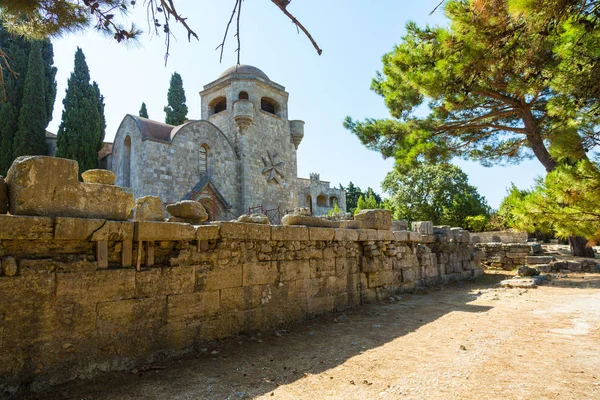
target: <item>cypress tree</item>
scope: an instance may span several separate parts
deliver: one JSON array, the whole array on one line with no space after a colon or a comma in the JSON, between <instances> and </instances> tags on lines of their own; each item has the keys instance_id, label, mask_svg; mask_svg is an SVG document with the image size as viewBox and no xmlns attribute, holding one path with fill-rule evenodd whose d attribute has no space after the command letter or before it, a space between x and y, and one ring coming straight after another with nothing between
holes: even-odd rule
<instances>
[{"instance_id":1,"label":"cypress tree","mask_svg":"<svg viewBox=\"0 0 600 400\"><path fill-rule=\"evenodd\" d=\"M145 102L143 102L139 111L139 116L145 118L149 118L146 105Z\"/></svg>"},{"instance_id":2,"label":"cypress tree","mask_svg":"<svg viewBox=\"0 0 600 400\"><path fill-rule=\"evenodd\" d=\"M97 154L104 136L104 119L102 114L104 106L97 84L91 85L89 70L82 51L79 47L75 54L74 69L69 79L65 97L63 101L64 108L61 123L59 127L57 142L57 156L76 160L79 164L80 173L89 169L97 168L98 160Z\"/></svg>"},{"instance_id":3,"label":"cypress tree","mask_svg":"<svg viewBox=\"0 0 600 400\"><path fill-rule=\"evenodd\" d=\"M24 84L22 104L18 120L18 129L15 135L13 143L13 157L25 155L45 155L47 152L47 146L45 140L45 129L47 125L47 108L45 96L45 90L46 84L44 67L42 59L41 48L40 42L33 42L29 54L27 73Z\"/></svg>"},{"instance_id":4,"label":"cypress tree","mask_svg":"<svg viewBox=\"0 0 600 400\"><path fill-rule=\"evenodd\" d=\"M25 80L27 75L29 54L32 47L32 42L27 41L21 37L9 34L0 22L0 46L9 59L10 67L15 71L17 75L10 74L2 63L0 70L4 78L7 101L0 104L0 174L5 175L15 157L13 155L13 143L15 134L18 128L19 116L23 102L23 93ZM46 108L46 118L45 127L50 122L56 95L56 69L53 65L53 46L48 40L40 41L42 61L44 67L45 83L45 90L37 94L45 98Z\"/></svg>"},{"instance_id":5,"label":"cypress tree","mask_svg":"<svg viewBox=\"0 0 600 400\"><path fill-rule=\"evenodd\" d=\"M168 92L168 105L164 109L166 116L165 123L172 125L181 125L186 121L188 109L185 103L186 99L181 76L176 72L172 75Z\"/></svg>"},{"instance_id":6,"label":"cypress tree","mask_svg":"<svg viewBox=\"0 0 600 400\"><path fill-rule=\"evenodd\" d=\"M106 121L104 113L105 104L104 103L104 97L101 93L98 84L94 81L92 85L93 93L97 106L100 119L96 138L97 152L101 150L103 146L105 135L106 125Z\"/></svg>"}]
</instances>

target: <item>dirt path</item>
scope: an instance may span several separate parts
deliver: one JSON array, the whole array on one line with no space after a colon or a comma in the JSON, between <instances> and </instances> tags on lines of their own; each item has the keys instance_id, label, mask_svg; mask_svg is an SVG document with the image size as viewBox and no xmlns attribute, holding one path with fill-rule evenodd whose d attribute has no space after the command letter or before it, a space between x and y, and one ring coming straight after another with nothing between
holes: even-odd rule
<instances>
[{"instance_id":1,"label":"dirt path","mask_svg":"<svg viewBox=\"0 0 600 400\"><path fill-rule=\"evenodd\" d=\"M426 295L405 295L401 301L390 304L370 306L314 320L263 336L242 337L218 344L188 356L156 365L163 369L108 374L93 381L70 384L36 397L42 399L112 400L119 399L230 399L253 398L279 399L600 399L600 274L587 274L552 280L552 284L535 289L489 289L491 285L506 275L487 275L474 282L445 288Z\"/></svg>"}]
</instances>

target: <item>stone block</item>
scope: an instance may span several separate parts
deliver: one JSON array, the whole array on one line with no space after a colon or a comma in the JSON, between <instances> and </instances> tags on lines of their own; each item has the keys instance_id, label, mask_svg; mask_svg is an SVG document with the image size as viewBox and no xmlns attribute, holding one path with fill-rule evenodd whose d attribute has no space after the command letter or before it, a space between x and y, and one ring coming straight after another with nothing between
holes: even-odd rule
<instances>
[{"instance_id":1,"label":"stone block","mask_svg":"<svg viewBox=\"0 0 600 400\"><path fill-rule=\"evenodd\" d=\"M195 266L195 272L196 276L195 287L195 291L209 291L234 287L241 287L243 283L243 268L242 264L234 264L236 265L219 266L215 267L211 265L207 266Z\"/></svg>"},{"instance_id":2,"label":"stone block","mask_svg":"<svg viewBox=\"0 0 600 400\"><path fill-rule=\"evenodd\" d=\"M362 210L354 216L355 220L360 221L363 229L368 229L391 230L392 223L391 214L390 210L375 209L377 210Z\"/></svg>"},{"instance_id":3,"label":"stone block","mask_svg":"<svg viewBox=\"0 0 600 400\"><path fill-rule=\"evenodd\" d=\"M214 240L219 238L219 225L202 225L196 227L196 240L201 241Z\"/></svg>"},{"instance_id":4,"label":"stone block","mask_svg":"<svg viewBox=\"0 0 600 400\"><path fill-rule=\"evenodd\" d=\"M116 175L111 171L103 169L92 169L84 172L80 175L84 183L92 183L108 185L114 185L116 179Z\"/></svg>"},{"instance_id":5,"label":"stone block","mask_svg":"<svg viewBox=\"0 0 600 400\"><path fill-rule=\"evenodd\" d=\"M8 210L8 193L7 186L2 176L0 176L0 214L6 214Z\"/></svg>"},{"instance_id":6,"label":"stone block","mask_svg":"<svg viewBox=\"0 0 600 400\"><path fill-rule=\"evenodd\" d=\"M256 285L269 284L277 282L278 278L277 262L258 262L256 263L249 263L243 264L243 286Z\"/></svg>"},{"instance_id":7,"label":"stone block","mask_svg":"<svg viewBox=\"0 0 600 400\"><path fill-rule=\"evenodd\" d=\"M582 263L577 261L567 261L567 267L569 271L576 272L582 271Z\"/></svg>"},{"instance_id":8,"label":"stone block","mask_svg":"<svg viewBox=\"0 0 600 400\"><path fill-rule=\"evenodd\" d=\"M404 231L408 230L408 221L406 220L393 220L392 223L392 231Z\"/></svg>"},{"instance_id":9,"label":"stone block","mask_svg":"<svg viewBox=\"0 0 600 400\"><path fill-rule=\"evenodd\" d=\"M153 268L143 271L137 273L135 282L136 288L136 298L162 296L173 294L190 293L194 291L195 272L193 267L166 267L164 268Z\"/></svg>"},{"instance_id":10,"label":"stone block","mask_svg":"<svg viewBox=\"0 0 600 400\"><path fill-rule=\"evenodd\" d=\"M220 234L222 238L238 239L245 240L260 240L267 241L271 239L271 226L269 225L254 224L250 223L226 222L222 222L218 224L220 227Z\"/></svg>"},{"instance_id":11,"label":"stone block","mask_svg":"<svg viewBox=\"0 0 600 400\"><path fill-rule=\"evenodd\" d=\"M335 232L333 228L308 227L309 235L309 240L314 241L333 241Z\"/></svg>"},{"instance_id":12,"label":"stone block","mask_svg":"<svg viewBox=\"0 0 600 400\"><path fill-rule=\"evenodd\" d=\"M436 236L434 235L421 235L421 242L424 243L430 244L435 243L436 239Z\"/></svg>"},{"instance_id":13,"label":"stone block","mask_svg":"<svg viewBox=\"0 0 600 400\"><path fill-rule=\"evenodd\" d=\"M89 240L94 241L115 241L132 240L134 236L134 222L118 221L105 221L101 228L100 228L94 232Z\"/></svg>"},{"instance_id":14,"label":"stone block","mask_svg":"<svg viewBox=\"0 0 600 400\"><path fill-rule=\"evenodd\" d=\"M395 280L393 271L382 271L378 272L371 272L367 273L368 288L373 288L385 285L393 284Z\"/></svg>"},{"instance_id":15,"label":"stone block","mask_svg":"<svg viewBox=\"0 0 600 400\"><path fill-rule=\"evenodd\" d=\"M60 273L56 274L56 297L72 299L84 304L123 300L133 298L135 294L135 270L131 269L126 270L108 270L96 271L88 273Z\"/></svg>"},{"instance_id":16,"label":"stone block","mask_svg":"<svg viewBox=\"0 0 600 400\"><path fill-rule=\"evenodd\" d=\"M359 262L357 258L335 258L335 272L337 276L345 276L349 274L355 274L359 273Z\"/></svg>"},{"instance_id":17,"label":"stone block","mask_svg":"<svg viewBox=\"0 0 600 400\"><path fill-rule=\"evenodd\" d=\"M408 241L415 242L421 242L422 238L422 234L418 232L414 232L410 231L412 232L408 232Z\"/></svg>"},{"instance_id":18,"label":"stone block","mask_svg":"<svg viewBox=\"0 0 600 400\"><path fill-rule=\"evenodd\" d=\"M220 296L220 308L219 312L222 313L232 311L242 311L252 309L260 306L263 299L263 293L268 286L256 285L253 286L238 287L232 288L222 289Z\"/></svg>"},{"instance_id":19,"label":"stone block","mask_svg":"<svg viewBox=\"0 0 600 400\"><path fill-rule=\"evenodd\" d=\"M1 260L1 269L2 275L9 277L12 277L18 274L18 266L16 260L12 257L8 256L10 257L6 257Z\"/></svg>"},{"instance_id":20,"label":"stone block","mask_svg":"<svg viewBox=\"0 0 600 400\"><path fill-rule=\"evenodd\" d=\"M98 219L75 218L65 217L57 217L55 220L54 239L59 240L90 240L92 234L102 227L106 220Z\"/></svg>"},{"instance_id":21,"label":"stone block","mask_svg":"<svg viewBox=\"0 0 600 400\"><path fill-rule=\"evenodd\" d=\"M220 304L220 293L217 289L216 291L207 291L191 293L187 293L167 296L167 318L169 323L177 321L182 321L186 323L190 323L203 320L216 315L219 310Z\"/></svg>"},{"instance_id":22,"label":"stone block","mask_svg":"<svg viewBox=\"0 0 600 400\"><path fill-rule=\"evenodd\" d=\"M527 264L530 265L544 264L548 264L554 261L554 256L528 256L527 259Z\"/></svg>"},{"instance_id":23,"label":"stone block","mask_svg":"<svg viewBox=\"0 0 600 400\"><path fill-rule=\"evenodd\" d=\"M394 236L392 231L390 230L377 230L377 240L382 241L390 241L394 240Z\"/></svg>"},{"instance_id":24,"label":"stone block","mask_svg":"<svg viewBox=\"0 0 600 400\"><path fill-rule=\"evenodd\" d=\"M310 259L310 278L319 278L327 276L332 276L336 274L336 269L335 258L326 258L322 259Z\"/></svg>"},{"instance_id":25,"label":"stone block","mask_svg":"<svg viewBox=\"0 0 600 400\"><path fill-rule=\"evenodd\" d=\"M17 216L0 214L0 240L8 239L9 240L34 240L38 239L43 240L49 240L53 239L53 218L43 217Z\"/></svg>"},{"instance_id":26,"label":"stone block","mask_svg":"<svg viewBox=\"0 0 600 400\"><path fill-rule=\"evenodd\" d=\"M338 223L338 228L345 229L361 229L363 224L359 221L355 220L340 220L336 222Z\"/></svg>"},{"instance_id":27,"label":"stone block","mask_svg":"<svg viewBox=\"0 0 600 400\"><path fill-rule=\"evenodd\" d=\"M393 240L396 241L400 242L404 242L408 241L409 233L408 231L393 231Z\"/></svg>"},{"instance_id":28,"label":"stone block","mask_svg":"<svg viewBox=\"0 0 600 400\"><path fill-rule=\"evenodd\" d=\"M12 215L29 215L36 216L96 218L114 220L126 220L134 204L132 191L116 186L91 183L83 183L78 181L78 165L76 161L53 157L37 156L24 156L16 159L9 170L6 180L9 187L9 210Z\"/></svg>"},{"instance_id":29,"label":"stone block","mask_svg":"<svg viewBox=\"0 0 600 400\"><path fill-rule=\"evenodd\" d=\"M432 235L433 233L433 223L430 221L418 221L416 222L412 222L412 231L421 233L423 235Z\"/></svg>"},{"instance_id":30,"label":"stone block","mask_svg":"<svg viewBox=\"0 0 600 400\"><path fill-rule=\"evenodd\" d=\"M402 282L404 283L415 282L417 281L419 277L419 273L418 268L410 267L406 268L402 268Z\"/></svg>"},{"instance_id":31,"label":"stone block","mask_svg":"<svg viewBox=\"0 0 600 400\"><path fill-rule=\"evenodd\" d=\"M301 226L273 226L271 229L271 240L276 241L309 241L309 232L307 227Z\"/></svg>"},{"instance_id":32,"label":"stone block","mask_svg":"<svg viewBox=\"0 0 600 400\"><path fill-rule=\"evenodd\" d=\"M133 299L118 301L104 302L97 304L97 324L98 330L103 331L112 336L117 332L140 331L148 332L151 328L158 328L166 323L167 311L166 297L162 297L141 299Z\"/></svg>"},{"instance_id":33,"label":"stone block","mask_svg":"<svg viewBox=\"0 0 600 400\"><path fill-rule=\"evenodd\" d=\"M203 205L197 201L191 200L183 200L176 203L167 205L167 211L171 216L188 220L197 221L198 223L202 223L208 219L208 215Z\"/></svg>"},{"instance_id":34,"label":"stone block","mask_svg":"<svg viewBox=\"0 0 600 400\"><path fill-rule=\"evenodd\" d=\"M388 257L362 257L361 262L361 272L377 272L387 270L392 270L393 264L393 259Z\"/></svg>"},{"instance_id":35,"label":"stone block","mask_svg":"<svg viewBox=\"0 0 600 400\"><path fill-rule=\"evenodd\" d=\"M192 225L180 223L146 221L144 222L135 222L134 236L134 240L139 241L191 241L196 239L196 230Z\"/></svg>"},{"instance_id":36,"label":"stone block","mask_svg":"<svg viewBox=\"0 0 600 400\"><path fill-rule=\"evenodd\" d=\"M334 308L334 296L324 296L322 297L313 297L308 299L308 312L313 315L316 315L333 312Z\"/></svg>"},{"instance_id":37,"label":"stone block","mask_svg":"<svg viewBox=\"0 0 600 400\"><path fill-rule=\"evenodd\" d=\"M269 225L270 223L269 219L266 215L262 214L243 214L237 218L237 222L246 223L252 223Z\"/></svg>"},{"instance_id":38,"label":"stone block","mask_svg":"<svg viewBox=\"0 0 600 400\"><path fill-rule=\"evenodd\" d=\"M143 196L135 200L135 215L134 217L135 221L159 221L164 222L165 218L165 214L162 202L160 197L154 196Z\"/></svg>"},{"instance_id":39,"label":"stone block","mask_svg":"<svg viewBox=\"0 0 600 400\"><path fill-rule=\"evenodd\" d=\"M287 226L295 225L311 227L315 227L336 228L339 224L334 221L330 221L322 218L310 216L300 215L286 214L282 219L282 225Z\"/></svg>"},{"instance_id":40,"label":"stone block","mask_svg":"<svg viewBox=\"0 0 600 400\"><path fill-rule=\"evenodd\" d=\"M359 229L357 230L358 236L358 241L376 241L377 239L377 232L379 231L372 229Z\"/></svg>"},{"instance_id":41,"label":"stone block","mask_svg":"<svg viewBox=\"0 0 600 400\"><path fill-rule=\"evenodd\" d=\"M358 234L357 230L351 229L335 229L334 240L337 241L357 241L358 239Z\"/></svg>"},{"instance_id":42,"label":"stone block","mask_svg":"<svg viewBox=\"0 0 600 400\"><path fill-rule=\"evenodd\" d=\"M311 274L311 269L310 265L309 260L298 260L294 261L279 261L279 267L280 281L285 282L285 281L300 280L309 279Z\"/></svg>"}]
</instances>

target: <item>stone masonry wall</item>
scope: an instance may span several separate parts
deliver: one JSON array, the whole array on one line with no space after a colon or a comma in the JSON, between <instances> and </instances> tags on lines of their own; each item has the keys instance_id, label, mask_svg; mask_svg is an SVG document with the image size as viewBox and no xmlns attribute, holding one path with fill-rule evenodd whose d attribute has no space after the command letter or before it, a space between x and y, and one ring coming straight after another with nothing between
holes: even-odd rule
<instances>
[{"instance_id":1,"label":"stone masonry wall","mask_svg":"<svg viewBox=\"0 0 600 400\"><path fill-rule=\"evenodd\" d=\"M281 324L384 299L398 292L412 290L417 286L442 283L474 277L482 273L477 251L469 242L469 233L425 235L416 232L338 229L232 223L198 226L177 223L114 221L90 219L34 217L0 215L0 254L2 269L0 276L0 393L9 393L23 383L39 388L80 377L89 377L100 371L126 369L138 364L185 352L204 342L252 331L269 329Z\"/></svg>"},{"instance_id":2,"label":"stone masonry wall","mask_svg":"<svg viewBox=\"0 0 600 400\"><path fill-rule=\"evenodd\" d=\"M527 232L523 231L506 230L504 231L480 232L472 234L472 239L474 243L484 243L499 242L507 244L512 243L527 243L528 236Z\"/></svg>"}]
</instances>

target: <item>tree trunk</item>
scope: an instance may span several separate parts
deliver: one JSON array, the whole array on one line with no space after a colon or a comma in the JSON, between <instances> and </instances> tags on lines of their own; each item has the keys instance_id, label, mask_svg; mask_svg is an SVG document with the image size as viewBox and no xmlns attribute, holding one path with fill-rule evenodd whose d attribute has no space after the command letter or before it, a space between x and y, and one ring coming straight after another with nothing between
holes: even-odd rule
<instances>
[{"instance_id":1,"label":"tree trunk","mask_svg":"<svg viewBox=\"0 0 600 400\"><path fill-rule=\"evenodd\" d=\"M533 116L529 107L524 105L523 106L522 115L525 128L527 132L526 136L530 147L536 157L544 167L548 173L553 171L557 166L557 162L552 157L546 147L540 133L538 125Z\"/></svg>"},{"instance_id":2,"label":"tree trunk","mask_svg":"<svg viewBox=\"0 0 600 400\"><path fill-rule=\"evenodd\" d=\"M571 254L574 256L590 258L594 258L594 252L592 248L587 246L587 239L581 236L574 236L572 235L568 237L568 240L570 247Z\"/></svg>"}]
</instances>

